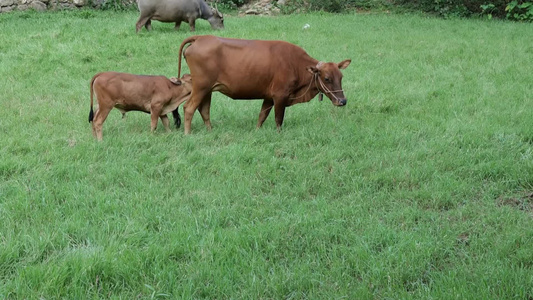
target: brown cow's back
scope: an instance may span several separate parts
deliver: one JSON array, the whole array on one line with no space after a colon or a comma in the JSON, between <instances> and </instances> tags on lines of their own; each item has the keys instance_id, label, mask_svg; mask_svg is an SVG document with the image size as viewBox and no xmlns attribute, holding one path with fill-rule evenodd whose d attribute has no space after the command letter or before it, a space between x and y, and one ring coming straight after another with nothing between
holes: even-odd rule
<instances>
[{"instance_id":1,"label":"brown cow's back","mask_svg":"<svg viewBox=\"0 0 533 300\"><path fill-rule=\"evenodd\" d=\"M312 58L301 48L292 44L282 41L242 40L216 37L212 36L201 36L185 50L185 56L193 77L193 87L199 88L210 88L204 85L212 84L213 91L218 91L234 99L261 99L275 97L274 93L287 89L302 77L307 77L311 80L311 75L302 68L296 68L303 64L311 66L316 65L318 61ZM209 60L214 56L224 57L224 60ZM201 80L194 80L195 76Z\"/></svg>"}]
</instances>

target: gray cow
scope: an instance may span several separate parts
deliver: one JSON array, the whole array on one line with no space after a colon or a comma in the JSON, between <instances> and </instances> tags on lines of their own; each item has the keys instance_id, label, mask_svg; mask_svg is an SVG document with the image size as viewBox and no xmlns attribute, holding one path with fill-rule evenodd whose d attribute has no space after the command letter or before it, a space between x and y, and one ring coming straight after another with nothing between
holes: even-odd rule
<instances>
[{"instance_id":1,"label":"gray cow","mask_svg":"<svg viewBox=\"0 0 533 300\"><path fill-rule=\"evenodd\" d=\"M199 18L207 20L213 29L224 29L223 16L216 8L209 7L204 0L138 0L138 7L140 11L140 17L136 24L136 32L140 31L144 25L147 30L151 30L151 20L155 20L163 22L175 22L175 29L178 30L182 21L189 23L191 31L195 31L195 21Z\"/></svg>"}]
</instances>

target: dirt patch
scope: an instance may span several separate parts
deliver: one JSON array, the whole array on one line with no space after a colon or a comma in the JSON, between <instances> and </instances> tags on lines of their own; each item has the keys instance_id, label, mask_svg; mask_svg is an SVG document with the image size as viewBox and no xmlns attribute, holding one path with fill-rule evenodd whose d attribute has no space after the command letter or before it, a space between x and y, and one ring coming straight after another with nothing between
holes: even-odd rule
<instances>
[{"instance_id":1,"label":"dirt patch","mask_svg":"<svg viewBox=\"0 0 533 300\"><path fill-rule=\"evenodd\" d=\"M504 206L504 205L512 207L529 213L533 216L533 192L526 192L516 197L499 197L497 201L498 206Z\"/></svg>"}]
</instances>

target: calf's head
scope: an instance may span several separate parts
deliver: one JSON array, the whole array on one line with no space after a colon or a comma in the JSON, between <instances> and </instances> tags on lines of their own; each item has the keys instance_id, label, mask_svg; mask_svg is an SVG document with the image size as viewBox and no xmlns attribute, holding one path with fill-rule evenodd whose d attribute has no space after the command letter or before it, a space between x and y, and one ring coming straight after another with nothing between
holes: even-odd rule
<instances>
[{"instance_id":1,"label":"calf's head","mask_svg":"<svg viewBox=\"0 0 533 300\"><path fill-rule=\"evenodd\" d=\"M347 101L342 88L342 78L343 76L340 70L346 68L350 65L351 61L350 59L341 62L337 64L332 62L324 63L326 62L320 62L315 66L311 66L306 69L313 74L314 74L315 82L319 91L326 95L330 99L334 105L338 106L342 106L346 105Z\"/></svg>"},{"instance_id":2,"label":"calf's head","mask_svg":"<svg viewBox=\"0 0 533 300\"><path fill-rule=\"evenodd\" d=\"M217 8L211 8L212 12L212 16L207 19L213 29L217 30L221 30L224 29L224 21L223 16L221 12L219 12Z\"/></svg>"},{"instance_id":3,"label":"calf's head","mask_svg":"<svg viewBox=\"0 0 533 300\"><path fill-rule=\"evenodd\" d=\"M182 98L189 98L192 91L192 78L190 74L185 74L180 78L173 77L169 79L174 85L175 86L174 91L175 89L175 97Z\"/></svg>"}]
</instances>

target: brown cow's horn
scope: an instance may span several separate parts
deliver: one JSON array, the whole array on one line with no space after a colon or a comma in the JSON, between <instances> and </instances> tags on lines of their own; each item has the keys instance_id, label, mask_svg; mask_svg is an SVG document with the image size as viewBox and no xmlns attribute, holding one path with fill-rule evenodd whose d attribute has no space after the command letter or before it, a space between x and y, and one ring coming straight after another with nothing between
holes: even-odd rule
<instances>
[{"instance_id":1,"label":"brown cow's horn","mask_svg":"<svg viewBox=\"0 0 533 300\"><path fill-rule=\"evenodd\" d=\"M321 69L320 68L324 63L325 62L319 61L316 66L317 69Z\"/></svg>"}]
</instances>

